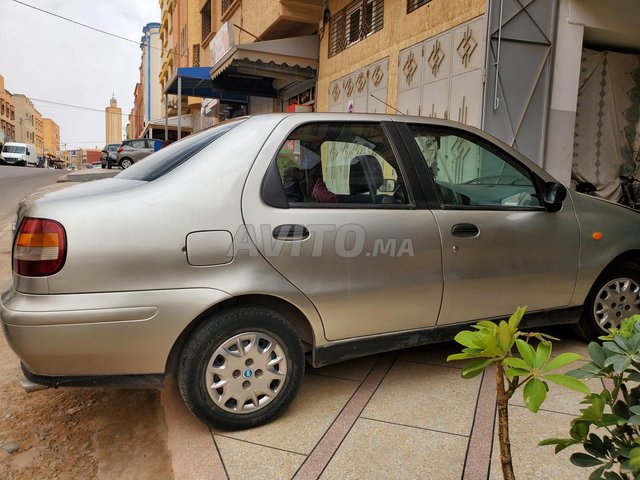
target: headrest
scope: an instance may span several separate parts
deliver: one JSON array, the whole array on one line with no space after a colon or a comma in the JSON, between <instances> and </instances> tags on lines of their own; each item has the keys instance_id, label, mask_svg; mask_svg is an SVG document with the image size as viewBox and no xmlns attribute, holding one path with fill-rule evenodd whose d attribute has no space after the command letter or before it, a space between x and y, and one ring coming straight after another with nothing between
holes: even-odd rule
<instances>
[{"instance_id":1,"label":"headrest","mask_svg":"<svg viewBox=\"0 0 640 480\"><path fill-rule=\"evenodd\" d=\"M378 189L381 185L383 181L383 175L382 168L378 160L373 155L361 155L353 158L351 162L349 179L350 195L359 194L367 192L375 195Z\"/></svg>"}]
</instances>

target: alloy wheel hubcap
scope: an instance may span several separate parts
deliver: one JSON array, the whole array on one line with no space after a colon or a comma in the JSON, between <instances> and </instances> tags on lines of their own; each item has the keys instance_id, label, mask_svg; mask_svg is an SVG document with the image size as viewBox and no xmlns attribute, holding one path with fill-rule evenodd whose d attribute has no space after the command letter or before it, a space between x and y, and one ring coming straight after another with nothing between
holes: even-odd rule
<instances>
[{"instance_id":1,"label":"alloy wheel hubcap","mask_svg":"<svg viewBox=\"0 0 640 480\"><path fill-rule=\"evenodd\" d=\"M287 374L288 365L282 346L270 335L260 332L246 332L234 336L223 342L215 351L209 360L205 374L205 380L209 396L219 407L226 411L241 414L254 412L268 405L281 391Z\"/></svg>"},{"instance_id":2,"label":"alloy wheel hubcap","mask_svg":"<svg viewBox=\"0 0 640 480\"><path fill-rule=\"evenodd\" d=\"M622 320L636 314L640 314L640 285L634 280L627 278L617 278L607 283L597 294L594 305L594 317L598 325L603 331L607 332L613 327L620 327Z\"/></svg>"}]
</instances>

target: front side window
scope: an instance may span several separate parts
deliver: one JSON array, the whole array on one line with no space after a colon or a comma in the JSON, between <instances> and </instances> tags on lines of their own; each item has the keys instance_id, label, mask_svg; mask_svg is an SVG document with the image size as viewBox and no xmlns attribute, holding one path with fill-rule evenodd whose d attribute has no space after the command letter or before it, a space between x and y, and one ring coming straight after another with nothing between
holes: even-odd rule
<instances>
[{"instance_id":1,"label":"front side window","mask_svg":"<svg viewBox=\"0 0 640 480\"><path fill-rule=\"evenodd\" d=\"M380 124L374 123L315 123L301 126L292 132L279 150L276 160L278 170L289 206L317 206L321 204L332 206L363 204L384 206L393 205L405 205L409 203L406 187L393 151Z\"/></svg>"},{"instance_id":2,"label":"front side window","mask_svg":"<svg viewBox=\"0 0 640 480\"><path fill-rule=\"evenodd\" d=\"M420 125L410 125L409 127L420 150L429 172L435 182L442 205L452 207L520 208L543 207L531 175L526 169L495 147L460 132Z\"/></svg>"}]
</instances>

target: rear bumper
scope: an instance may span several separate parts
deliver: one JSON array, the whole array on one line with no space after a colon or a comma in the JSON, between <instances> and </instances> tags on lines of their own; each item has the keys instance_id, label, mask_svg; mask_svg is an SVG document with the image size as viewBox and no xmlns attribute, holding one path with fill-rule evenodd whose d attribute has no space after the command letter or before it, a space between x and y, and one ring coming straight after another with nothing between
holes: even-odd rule
<instances>
[{"instance_id":1,"label":"rear bumper","mask_svg":"<svg viewBox=\"0 0 640 480\"><path fill-rule=\"evenodd\" d=\"M211 289L191 289L64 295L25 295L9 288L0 298L0 323L10 346L28 370L35 375L59 377L81 377L164 374L170 352L179 336L190 323L209 307L230 297L225 292Z\"/></svg>"}]
</instances>

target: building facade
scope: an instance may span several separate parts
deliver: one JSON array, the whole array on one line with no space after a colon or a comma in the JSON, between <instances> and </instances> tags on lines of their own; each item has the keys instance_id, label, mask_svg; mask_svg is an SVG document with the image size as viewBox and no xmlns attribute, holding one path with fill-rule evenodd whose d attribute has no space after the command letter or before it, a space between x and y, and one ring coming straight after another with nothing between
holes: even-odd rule
<instances>
[{"instance_id":1,"label":"building facade","mask_svg":"<svg viewBox=\"0 0 640 480\"><path fill-rule=\"evenodd\" d=\"M14 141L16 137L16 133L15 128L16 124L15 109L13 101L13 95L9 91L5 89L4 82L4 77L0 74L0 144L10 141Z\"/></svg>"},{"instance_id":2,"label":"building facade","mask_svg":"<svg viewBox=\"0 0 640 480\"><path fill-rule=\"evenodd\" d=\"M204 12L211 8L216 34L209 43L203 43L207 47L206 56L212 64L211 75L214 86L223 90L236 91L248 95L247 112L252 114L292 110L310 111L315 108L316 77L318 73L318 28L323 16L323 0L284 0L269 2L269 9L260 0L210 0L202 2Z\"/></svg>"},{"instance_id":3,"label":"building facade","mask_svg":"<svg viewBox=\"0 0 640 480\"><path fill-rule=\"evenodd\" d=\"M200 15L200 6L201 0L160 0L161 16L158 38L162 50L159 77L160 95L162 96L169 84L176 74L178 68L200 66L200 51L202 26ZM198 120L200 116L200 98L189 96L182 97L179 109L176 95L170 95L166 98L161 98L160 107L160 118L168 117L173 119L170 130L175 131L178 113L180 113L181 130L187 133L193 131L193 126ZM159 121L156 125L163 123Z\"/></svg>"},{"instance_id":4,"label":"building facade","mask_svg":"<svg viewBox=\"0 0 640 480\"><path fill-rule=\"evenodd\" d=\"M16 122L16 141L36 145L36 133L37 129L36 116L41 116L29 98L23 94L14 94L13 98L15 110Z\"/></svg>"},{"instance_id":5,"label":"building facade","mask_svg":"<svg viewBox=\"0 0 640 480\"><path fill-rule=\"evenodd\" d=\"M640 4L631 0L613 0L605 4L596 0L538 0L531 2L510 0L328 0L329 11L320 32L320 63L317 82L317 111L398 113L450 119L480 128L504 141L543 167L567 186L572 180L591 180L605 197L615 199L619 189L618 168L634 168L640 147L640 122L634 112L640 111L639 81L640 75L640 38L635 27L640 20ZM606 124L620 127L616 129L605 129ZM589 73L597 72L598 82Z\"/></svg>"},{"instance_id":6,"label":"building facade","mask_svg":"<svg viewBox=\"0 0 640 480\"><path fill-rule=\"evenodd\" d=\"M41 113L36 110L35 119L35 144L38 157L44 157L44 131L43 118Z\"/></svg>"},{"instance_id":7,"label":"building facade","mask_svg":"<svg viewBox=\"0 0 640 480\"><path fill-rule=\"evenodd\" d=\"M105 124L106 128L105 135L107 144L114 143L122 143L122 112L121 108L117 106L117 102L116 97L112 96L109 107L105 108Z\"/></svg>"},{"instance_id":8,"label":"building facade","mask_svg":"<svg viewBox=\"0 0 640 480\"><path fill-rule=\"evenodd\" d=\"M60 152L60 129L57 123L50 118L43 118L43 151L44 155L54 156L58 156L58 152Z\"/></svg>"},{"instance_id":9,"label":"building facade","mask_svg":"<svg viewBox=\"0 0 640 480\"><path fill-rule=\"evenodd\" d=\"M140 46L142 50L140 72L140 79L142 98L142 119L143 125L146 127L149 123L158 122L162 117L162 97L160 81L161 58L160 23L148 23L143 29L143 35Z\"/></svg>"},{"instance_id":10,"label":"building facade","mask_svg":"<svg viewBox=\"0 0 640 480\"><path fill-rule=\"evenodd\" d=\"M131 129L131 138L140 138L144 129L145 124L144 119L144 98L143 87L141 83L137 83L134 90L134 106L130 115Z\"/></svg>"}]
</instances>

